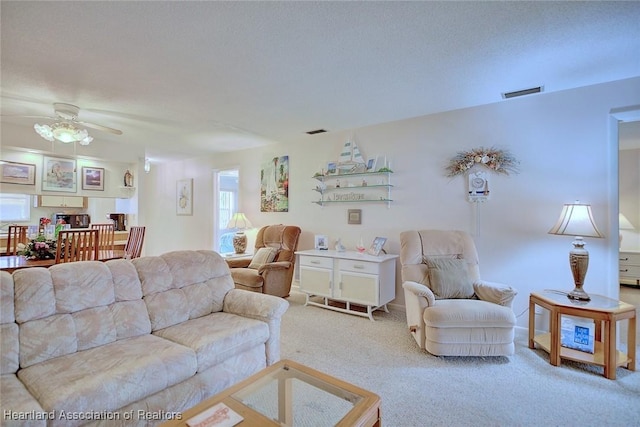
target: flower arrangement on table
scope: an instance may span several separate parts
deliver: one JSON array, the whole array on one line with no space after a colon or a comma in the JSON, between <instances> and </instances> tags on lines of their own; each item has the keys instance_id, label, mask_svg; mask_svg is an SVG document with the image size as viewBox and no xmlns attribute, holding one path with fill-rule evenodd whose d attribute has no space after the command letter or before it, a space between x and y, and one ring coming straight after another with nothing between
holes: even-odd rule
<instances>
[{"instance_id":1,"label":"flower arrangement on table","mask_svg":"<svg viewBox=\"0 0 640 427\"><path fill-rule=\"evenodd\" d=\"M40 234L34 239L33 239L26 244L20 243L18 245L18 254L24 256L28 259L38 259L42 260L47 259L54 259L56 251L56 241L46 239L44 235Z\"/></svg>"},{"instance_id":2,"label":"flower arrangement on table","mask_svg":"<svg viewBox=\"0 0 640 427\"><path fill-rule=\"evenodd\" d=\"M462 151L457 153L450 161L446 169L448 177L453 177L465 173L475 165L482 165L497 173L509 175L509 173L518 173L517 166L519 163L514 156L510 154L507 150L503 150L492 148L485 148L481 147L467 151Z\"/></svg>"}]
</instances>

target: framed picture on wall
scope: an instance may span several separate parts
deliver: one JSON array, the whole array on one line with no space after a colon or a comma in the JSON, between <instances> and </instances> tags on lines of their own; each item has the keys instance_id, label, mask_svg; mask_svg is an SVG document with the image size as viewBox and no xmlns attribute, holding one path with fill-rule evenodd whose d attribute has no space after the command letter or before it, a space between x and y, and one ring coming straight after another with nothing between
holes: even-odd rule
<instances>
[{"instance_id":1,"label":"framed picture on wall","mask_svg":"<svg viewBox=\"0 0 640 427\"><path fill-rule=\"evenodd\" d=\"M176 194L176 211L177 215L193 215L193 179L183 179L177 181Z\"/></svg>"},{"instance_id":2,"label":"framed picture on wall","mask_svg":"<svg viewBox=\"0 0 640 427\"><path fill-rule=\"evenodd\" d=\"M35 185L35 174L36 166L33 164L28 164L5 161L0 161L0 182L5 183L27 185Z\"/></svg>"},{"instance_id":3,"label":"framed picture on wall","mask_svg":"<svg viewBox=\"0 0 640 427\"><path fill-rule=\"evenodd\" d=\"M76 162L74 159L60 158L45 156L43 158L42 187L42 191L73 192L73 193L77 192L77 177Z\"/></svg>"},{"instance_id":4,"label":"framed picture on wall","mask_svg":"<svg viewBox=\"0 0 640 427\"><path fill-rule=\"evenodd\" d=\"M104 191L104 183L105 171L103 168L87 167L82 167L82 190L93 190Z\"/></svg>"},{"instance_id":5,"label":"framed picture on wall","mask_svg":"<svg viewBox=\"0 0 640 427\"><path fill-rule=\"evenodd\" d=\"M361 224L361 220L362 210L360 209L348 209L348 224Z\"/></svg>"}]
</instances>

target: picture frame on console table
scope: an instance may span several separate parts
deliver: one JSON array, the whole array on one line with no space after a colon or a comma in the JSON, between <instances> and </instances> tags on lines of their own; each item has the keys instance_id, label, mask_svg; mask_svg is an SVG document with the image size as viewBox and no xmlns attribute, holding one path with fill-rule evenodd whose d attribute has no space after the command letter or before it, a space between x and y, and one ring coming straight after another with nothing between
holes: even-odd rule
<instances>
[{"instance_id":1,"label":"picture frame on console table","mask_svg":"<svg viewBox=\"0 0 640 427\"><path fill-rule=\"evenodd\" d=\"M315 235L314 242L314 246L316 250L328 250L328 239L326 235Z\"/></svg>"},{"instance_id":2,"label":"picture frame on console table","mask_svg":"<svg viewBox=\"0 0 640 427\"><path fill-rule=\"evenodd\" d=\"M387 239L386 237L376 237L373 241L368 251L370 255L378 256L382 251L383 253L383 247Z\"/></svg>"}]
</instances>

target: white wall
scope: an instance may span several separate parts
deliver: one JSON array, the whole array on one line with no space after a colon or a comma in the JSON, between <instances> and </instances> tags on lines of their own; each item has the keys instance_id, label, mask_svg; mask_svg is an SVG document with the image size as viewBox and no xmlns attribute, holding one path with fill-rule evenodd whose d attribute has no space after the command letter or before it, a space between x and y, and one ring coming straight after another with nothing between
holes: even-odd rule
<instances>
[{"instance_id":1,"label":"white wall","mask_svg":"<svg viewBox=\"0 0 640 427\"><path fill-rule=\"evenodd\" d=\"M386 251L399 254L399 233L404 230L425 228L466 230L473 234L478 248L483 279L511 284L519 293L513 306L517 315L526 311L529 292L549 288L571 290L574 286L567 259L573 238L546 234L559 216L563 204L577 199L591 204L596 221L606 235L604 239L586 239L591 261L585 287L588 292L618 297L617 262L618 236L610 230L614 223L613 212L617 212L617 148L611 145L610 109L640 104L640 78L636 78L574 90L523 97L493 104L354 129L363 156L385 155L392 162L394 187L391 208L376 204L319 206L311 202L317 198L312 175L330 160L335 160L351 130L309 136L301 134L299 142L217 155L209 158L156 166L148 176L150 183L140 205L147 204L148 214L143 221L148 227L146 246L147 254L158 254L168 250L211 248L212 188L212 170L239 166L240 172L241 209L257 227L272 223L297 224L303 229L299 249L312 248L314 234L326 234L333 240L339 236L347 247L352 249L361 236L367 243L377 236L387 236ZM491 201L478 205L466 202L464 178L445 178L444 167L455 152L481 146L507 148L521 161L521 174L511 176L493 175ZM290 207L288 213L260 213L259 200L260 172L262 162L280 155L290 155ZM194 177L195 204L193 217L175 216L175 180ZM362 225L347 225L346 211L354 207L363 209ZM398 267L395 303L402 304L404 300ZM526 326L526 316L521 316L518 323Z\"/></svg>"}]
</instances>

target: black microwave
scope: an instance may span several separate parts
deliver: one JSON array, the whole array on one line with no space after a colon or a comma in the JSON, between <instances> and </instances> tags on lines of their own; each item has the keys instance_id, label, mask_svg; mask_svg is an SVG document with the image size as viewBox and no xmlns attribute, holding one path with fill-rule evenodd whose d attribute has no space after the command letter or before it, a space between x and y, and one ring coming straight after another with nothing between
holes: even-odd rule
<instances>
[{"instance_id":1,"label":"black microwave","mask_svg":"<svg viewBox=\"0 0 640 427\"><path fill-rule=\"evenodd\" d=\"M77 228L89 228L90 224L90 216L87 214L71 214L55 213L53 220L53 224L57 224L59 220L63 220L65 224L70 224L72 229Z\"/></svg>"}]
</instances>

